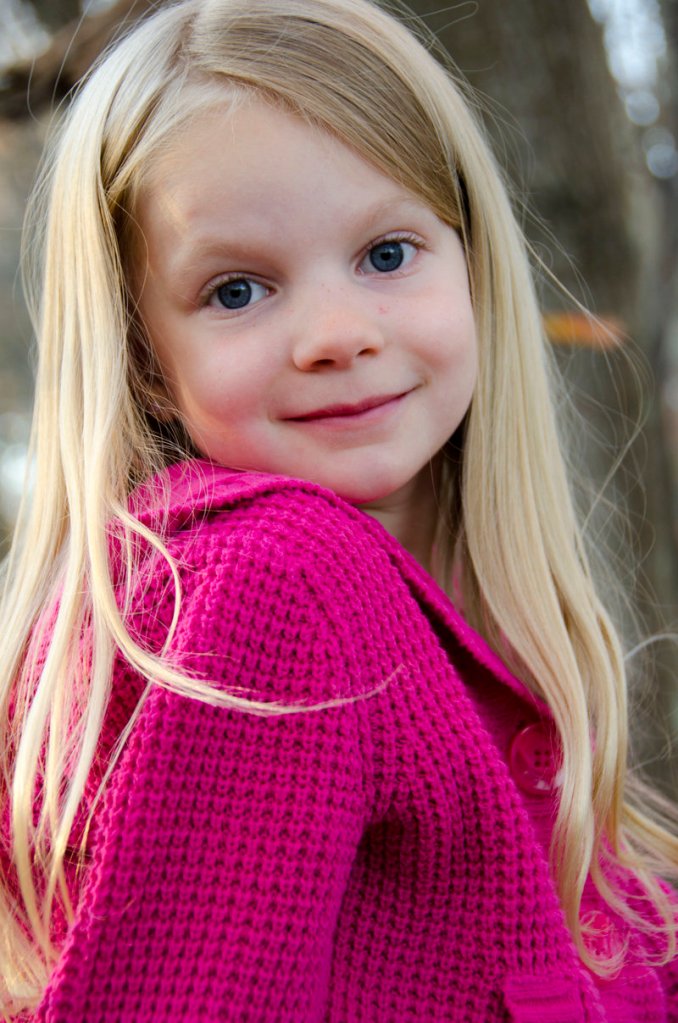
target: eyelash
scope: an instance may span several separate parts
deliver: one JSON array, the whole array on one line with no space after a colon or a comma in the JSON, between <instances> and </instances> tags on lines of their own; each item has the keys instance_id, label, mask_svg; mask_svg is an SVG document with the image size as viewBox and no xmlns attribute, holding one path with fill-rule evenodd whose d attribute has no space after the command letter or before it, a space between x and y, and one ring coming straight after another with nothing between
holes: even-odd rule
<instances>
[{"instance_id":1,"label":"eyelash","mask_svg":"<svg viewBox=\"0 0 678 1023\"><path fill-rule=\"evenodd\" d=\"M414 234L406 232L397 232L386 235L371 242L363 252L359 261L359 265L368 257L372 251L382 245L390 243L404 243L411 244L418 252L424 248L424 244L421 238ZM375 273L380 273L375 268ZM397 273L396 269L391 273Z\"/></svg>"},{"instance_id":2,"label":"eyelash","mask_svg":"<svg viewBox=\"0 0 678 1023\"><path fill-rule=\"evenodd\" d=\"M371 252L380 246L390 243L399 244L410 244L418 252L424 248L422 240L416 235L409 233L397 233L388 234L371 242L363 251L358 261L358 267L369 257ZM201 305L208 306L219 290L231 282L244 281L270 291L265 285L244 273L231 273L209 285L201 300ZM400 267L387 271L378 271L375 266L373 273L379 276L392 276L398 273ZM238 308L229 310L223 305L221 308L231 312L239 312ZM250 303L241 308L248 308Z\"/></svg>"},{"instance_id":3,"label":"eyelash","mask_svg":"<svg viewBox=\"0 0 678 1023\"><path fill-rule=\"evenodd\" d=\"M200 305L208 307L211 301L220 289L231 283L243 281L261 288L267 291L271 290L268 286L260 282L253 277L245 273L236 273L229 274L209 285L201 298ZM240 310L229 310L222 305L221 309L226 311L235 312ZM247 305L242 308L247 308Z\"/></svg>"}]
</instances>

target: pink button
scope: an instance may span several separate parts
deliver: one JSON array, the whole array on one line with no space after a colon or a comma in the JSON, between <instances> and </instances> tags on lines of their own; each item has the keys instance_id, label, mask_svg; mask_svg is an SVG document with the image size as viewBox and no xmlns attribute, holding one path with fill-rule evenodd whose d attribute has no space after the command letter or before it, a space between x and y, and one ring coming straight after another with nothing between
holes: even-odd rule
<instances>
[{"instance_id":1,"label":"pink button","mask_svg":"<svg viewBox=\"0 0 678 1023\"><path fill-rule=\"evenodd\" d=\"M552 724L545 722L535 722L523 728L516 734L511 743L508 758L509 768L514 781L525 794L548 796L558 788L557 776L560 765L559 746L556 730Z\"/></svg>"},{"instance_id":2,"label":"pink button","mask_svg":"<svg viewBox=\"0 0 678 1023\"><path fill-rule=\"evenodd\" d=\"M606 912L598 910L592 910L581 914L581 922L584 934L584 942L588 951L594 959L602 960L609 960L620 954L624 947L624 942L618 929Z\"/></svg>"}]
</instances>

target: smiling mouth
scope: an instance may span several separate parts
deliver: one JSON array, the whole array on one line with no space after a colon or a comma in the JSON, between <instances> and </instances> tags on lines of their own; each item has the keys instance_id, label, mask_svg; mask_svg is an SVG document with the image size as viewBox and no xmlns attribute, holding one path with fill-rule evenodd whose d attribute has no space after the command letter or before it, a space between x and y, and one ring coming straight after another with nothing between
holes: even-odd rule
<instances>
[{"instance_id":1,"label":"smiling mouth","mask_svg":"<svg viewBox=\"0 0 678 1023\"><path fill-rule=\"evenodd\" d=\"M310 422L328 419L354 419L363 416L372 411L398 402L407 395L409 391L392 394L371 397L353 405L345 404L339 404L330 406L304 414L300 416L289 417L289 421L296 422Z\"/></svg>"}]
</instances>

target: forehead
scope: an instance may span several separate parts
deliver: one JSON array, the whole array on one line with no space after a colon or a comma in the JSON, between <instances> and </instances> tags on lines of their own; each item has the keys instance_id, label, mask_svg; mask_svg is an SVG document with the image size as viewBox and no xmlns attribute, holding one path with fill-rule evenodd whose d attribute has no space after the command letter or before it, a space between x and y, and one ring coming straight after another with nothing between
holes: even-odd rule
<instances>
[{"instance_id":1,"label":"forehead","mask_svg":"<svg viewBox=\"0 0 678 1023\"><path fill-rule=\"evenodd\" d=\"M312 152L316 157L321 150L331 159L362 164L386 179L390 179L355 150L330 131L306 118L254 93L233 94L225 90L223 98L219 103L214 99L185 116L151 157L143 175L142 184L151 190L160 183L166 184L184 173L187 162L200 163L202 172L207 172L210 162L216 166L228 163L234 175L242 166L252 170L257 161L265 159L280 170L282 160L287 164L295 159L300 163L308 160ZM263 161L260 165L262 173L265 169Z\"/></svg>"},{"instance_id":2,"label":"forehead","mask_svg":"<svg viewBox=\"0 0 678 1023\"><path fill-rule=\"evenodd\" d=\"M208 225L213 218L225 218L240 227L272 218L284 227L287 207L305 202L319 214L350 216L362 206L394 206L400 203L425 206L417 197L333 135L298 116L259 98L248 98L233 105L228 102L203 110L177 130L152 162L140 191L136 210L143 227L149 227L149 221L161 220L179 230Z\"/></svg>"}]
</instances>

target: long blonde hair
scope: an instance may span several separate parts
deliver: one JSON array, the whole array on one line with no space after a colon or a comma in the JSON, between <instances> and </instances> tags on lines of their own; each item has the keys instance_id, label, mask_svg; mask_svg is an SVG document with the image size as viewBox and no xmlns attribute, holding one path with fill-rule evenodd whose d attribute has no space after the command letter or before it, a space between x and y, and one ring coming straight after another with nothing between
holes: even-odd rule
<instances>
[{"instance_id":1,"label":"long blonde hair","mask_svg":"<svg viewBox=\"0 0 678 1023\"><path fill-rule=\"evenodd\" d=\"M94 758L109 694L113 656L118 649L144 679L200 699L257 712L285 712L182 675L161 652L146 651L130 636L112 578L109 551L112 522L124 552L126 594L133 594L139 536L168 559L161 535L141 526L129 509L130 490L187 449L179 423L173 434L153 416L154 400L164 393L161 376L134 312L124 273L134 233L135 203L150 163L200 105L255 90L326 129L418 196L463 235L479 337L479 376L458 459L445 460L441 485L448 511L439 531L460 565L464 609L469 620L549 703L563 741L563 779L552 856L560 897L582 957L589 962L579 919L580 896L589 869L606 899L642 925L610 883L609 861L631 868L660 913L666 958L674 951L673 919L652 872L676 873L678 843L660 823L654 823L628 801L626 684L621 643L595 592L570 493L551 399L550 368L525 245L466 90L401 23L366 0L186 0L160 9L106 54L80 90L49 150L29 214L27 250L39 360L32 448L36 487L22 510L6 572L0 647L0 745L17 883L0 887L0 1005L8 1011L36 1001L55 958L50 921L57 900L69 909L62 870L65 848ZM40 813L34 820L34 796L41 787ZM176 573L175 620L181 610Z\"/></svg>"}]
</instances>

